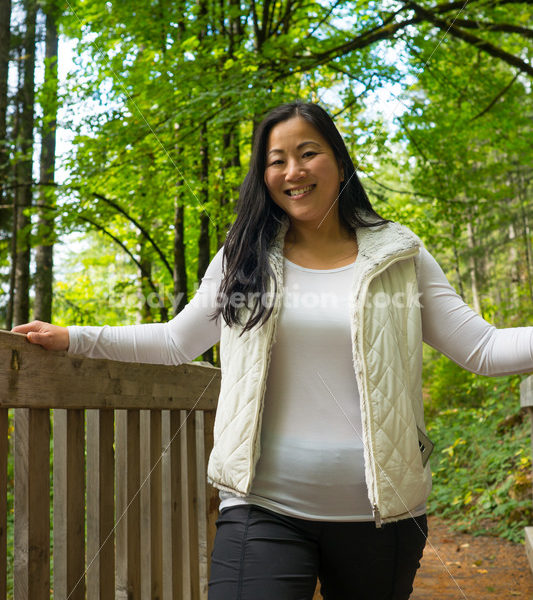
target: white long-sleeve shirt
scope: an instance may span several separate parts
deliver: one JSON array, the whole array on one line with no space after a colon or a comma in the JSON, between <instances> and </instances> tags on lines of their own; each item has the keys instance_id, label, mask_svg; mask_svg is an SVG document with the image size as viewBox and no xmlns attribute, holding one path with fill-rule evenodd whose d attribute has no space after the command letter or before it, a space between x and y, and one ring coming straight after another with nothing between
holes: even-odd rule
<instances>
[{"instance_id":1,"label":"white long-sleeve shirt","mask_svg":"<svg viewBox=\"0 0 533 600\"><path fill-rule=\"evenodd\" d=\"M284 296L267 380L261 436L261 451L250 496L244 499L221 493L221 508L237 503L251 502L273 510L302 518L325 520L373 520L365 483L361 420L358 389L352 362L349 311L349 295L352 288L353 265L330 270L307 269L285 260ZM427 250L421 249L419 265L419 287L424 341L470 371L487 375L501 375L533 370L533 327L496 329L466 305L449 284L442 270ZM216 343L220 336L220 320L211 320L222 275L222 250L211 263L194 298L177 316L168 323L115 327L69 327L70 352L98 358L151 363L178 364L192 360ZM425 510L421 505L413 513L420 514Z\"/></svg>"}]
</instances>

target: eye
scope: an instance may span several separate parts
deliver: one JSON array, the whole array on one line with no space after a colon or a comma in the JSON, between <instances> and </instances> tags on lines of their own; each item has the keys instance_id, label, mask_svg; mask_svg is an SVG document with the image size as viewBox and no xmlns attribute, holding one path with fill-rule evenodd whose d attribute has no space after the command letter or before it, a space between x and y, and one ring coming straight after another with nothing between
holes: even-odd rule
<instances>
[{"instance_id":1,"label":"eye","mask_svg":"<svg viewBox=\"0 0 533 600\"><path fill-rule=\"evenodd\" d=\"M305 158L311 157L317 154L317 152L313 151L307 151L302 155L304 159Z\"/></svg>"},{"instance_id":2,"label":"eye","mask_svg":"<svg viewBox=\"0 0 533 600\"><path fill-rule=\"evenodd\" d=\"M280 159L276 159L272 161L271 161L268 166L274 166L282 164L283 161Z\"/></svg>"}]
</instances>

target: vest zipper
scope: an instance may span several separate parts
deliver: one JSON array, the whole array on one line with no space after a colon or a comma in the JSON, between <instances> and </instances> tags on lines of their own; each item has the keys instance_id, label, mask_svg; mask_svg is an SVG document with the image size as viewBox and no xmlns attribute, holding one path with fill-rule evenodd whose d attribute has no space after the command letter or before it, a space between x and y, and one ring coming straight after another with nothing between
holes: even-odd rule
<instances>
[{"instance_id":1,"label":"vest zipper","mask_svg":"<svg viewBox=\"0 0 533 600\"><path fill-rule=\"evenodd\" d=\"M283 288L283 284L276 292L274 302L276 302L273 313L267 323L268 331L267 335L268 339L267 352L261 373L261 385L259 401L254 421L254 431L252 443L252 470L255 469L258 441L260 434L260 429L258 421L262 418L268 373L271 358L273 342L276 333L277 321L281 307ZM250 491L253 477L249 477L249 482L248 493Z\"/></svg>"},{"instance_id":2,"label":"vest zipper","mask_svg":"<svg viewBox=\"0 0 533 600\"><path fill-rule=\"evenodd\" d=\"M364 290L365 302L361 302L360 317L359 324L363 323L363 317L366 299L366 295L371 282L374 278L378 276L395 263L416 256L419 252L419 246L415 248L411 248L393 256L379 265L374 270L367 273ZM372 444L369 444L371 450L368 454L374 481L373 482L372 498L373 502L373 514L377 528L381 528L382 524L382 520L377 502L379 494L378 489L378 481L376 465L373 450ZM367 404L365 408L368 432L373 441L373 432L371 432L370 419L370 410ZM364 396L360 399L366 404ZM369 443L370 440L364 440L365 443ZM364 436L364 427L363 429L363 438Z\"/></svg>"}]
</instances>

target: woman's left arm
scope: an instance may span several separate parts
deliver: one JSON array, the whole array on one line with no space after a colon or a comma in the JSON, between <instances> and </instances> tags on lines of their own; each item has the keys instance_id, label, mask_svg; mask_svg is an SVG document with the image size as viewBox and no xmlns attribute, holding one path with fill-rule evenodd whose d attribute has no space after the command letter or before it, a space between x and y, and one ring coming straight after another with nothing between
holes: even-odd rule
<instances>
[{"instance_id":1,"label":"woman's left arm","mask_svg":"<svg viewBox=\"0 0 533 600\"><path fill-rule=\"evenodd\" d=\"M419 259L419 289L421 296L423 337L424 341L469 371L484 375L494 376L533 371L533 327L522 327L498 329L486 321L464 302L449 283L440 266L426 249L422 248Z\"/></svg>"}]
</instances>

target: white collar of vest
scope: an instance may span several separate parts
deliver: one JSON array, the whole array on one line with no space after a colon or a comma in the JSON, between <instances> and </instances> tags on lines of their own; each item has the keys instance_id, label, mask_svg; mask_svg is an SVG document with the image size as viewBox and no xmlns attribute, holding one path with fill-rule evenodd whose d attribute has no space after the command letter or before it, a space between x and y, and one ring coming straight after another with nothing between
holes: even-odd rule
<instances>
[{"instance_id":1,"label":"white collar of vest","mask_svg":"<svg viewBox=\"0 0 533 600\"><path fill-rule=\"evenodd\" d=\"M416 255L422 244L421 240L408 228L396 222L389 222L383 225L372 227L363 227L355 228L358 246L358 254L355 267L361 277L366 276L381 265L388 263L391 258L403 255L410 256ZM271 265L279 281L282 281L283 267L283 252L285 236L290 224L288 217L283 217L278 232L271 245Z\"/></svg>"}]
</instances>

